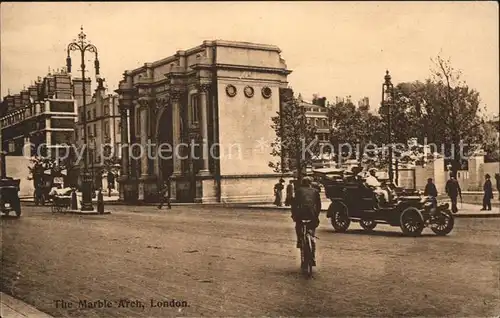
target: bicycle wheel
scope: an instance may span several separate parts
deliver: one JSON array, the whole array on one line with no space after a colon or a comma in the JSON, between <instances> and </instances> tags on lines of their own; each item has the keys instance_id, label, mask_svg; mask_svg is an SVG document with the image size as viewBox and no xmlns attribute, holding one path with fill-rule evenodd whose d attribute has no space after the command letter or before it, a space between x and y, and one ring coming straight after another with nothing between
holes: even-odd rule
<instances>
[{"instance_id":1,"label":"bicycle wheel","mask_svg":"<svg viewBox=\"0 0 500 318\"><path fill-rule=\"evenodd\" d=\"M310 235L308 234L306 234L305 254L307 255L306 260L306 274L308 278L312 277L313 257L312 252L312 240Z\"/></svg>"},{"instance_id":2,"label":"bicycle wheel","mask_svg":"<svg viewBox=\"0 0 500 318\"><path fill-rule=\"evenodd\" d=\"M311 238L307 231L307 230L306 226L303 227L302 244L301 251L303 256L302 263L302 268L303 272L307 277L311 277L312 273L312 247Z\"/></svg>"}]
</instances>

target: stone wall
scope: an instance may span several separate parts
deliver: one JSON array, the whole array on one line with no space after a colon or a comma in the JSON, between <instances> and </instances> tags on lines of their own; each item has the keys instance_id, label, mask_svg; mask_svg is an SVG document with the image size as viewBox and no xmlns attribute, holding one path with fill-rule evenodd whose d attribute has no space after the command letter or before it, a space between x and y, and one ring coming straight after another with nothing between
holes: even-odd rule
<instances>
[{"instance_id":1,"label":"stone wall","mask_svg":"<svg viewBox=\"0 0 500 318\"><path fill-rule=\"evenodd\" d=\"M469 170L461 170L457 171L457 179L461 187L462 191L481 191L484 183L484 175L489 173L494 183L494 175L500 171L500 162L484 163L484 157L480 156L476 157L473 157L468 160ZM423 190L427 182L427 178L433 178L439 193L444 193L446 181L448 180L449 176L443 165L443 159L439 159L424 167L415 167L415 179L416 189ZM401 171L400 174L400 185L406 187L412 181L404 178L410 178L409 176L401 177Z\"/></svg>"},{"instance_id":2,"label":"stone wall","mask_svg":"<svg viewBox=\"0 0 500 318\"><path fill-rule=\"evenodd\" d=\"M20 185L20 191L19 193L20 197L32 197L34 192L33 180L28 180L29 172L28 167L30 163L29 158L22 156L6 156L6 176L21 180Z\"/></svg>"}]
</instances>

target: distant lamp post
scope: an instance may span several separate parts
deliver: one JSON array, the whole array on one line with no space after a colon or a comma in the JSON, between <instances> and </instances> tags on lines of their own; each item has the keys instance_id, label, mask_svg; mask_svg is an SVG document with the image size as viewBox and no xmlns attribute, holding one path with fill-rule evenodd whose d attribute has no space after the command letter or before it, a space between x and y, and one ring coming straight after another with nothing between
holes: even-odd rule
<instances>
[{"instance_id":1,"label":"distant lamp post","mask_svg":"<svg viewBox=\"0 0 500 318\"><path fill-rule=\"evenodd\" d=\"M93 211L92 198L92 193L91 195L92 188L91 177L88 170L87 143L87 133L86 98L85 73L86 64L85 66L85 52L95 53L95 60L94 64L96 72L96 77L99 77L99 70L100 66L99 64L97 48L86 40L86 35L83 31L83 27L82 25L80 34L78 36L78 40L74 40L67 46L67 56L66 60L67 66L67 72L71 74L71 62L70 51L79 51L81 55L81 74L82 78L83 110L84 115L83 118L84 135L83 137L85 146L84 147L84 171L82 177L82 202L81 211Z\"/></svg>"},{"instance_id":2,"label":"distant lamp post","mask_svg":"<svg viewBox=\"0 0 500 318\"><path fill-rule=\"evenodd\" d=\"M382 105L387 106L388 116L388 143L389 159L388 176L391 183L395 182L394 181L393 164L393 157L392 134L392 111L391 109L393 105L394 100L393 99L393 85L391 81L391 77L388 70L387 70L384 78L384 82L382 86Z\"/></svg>"}]
</instances>

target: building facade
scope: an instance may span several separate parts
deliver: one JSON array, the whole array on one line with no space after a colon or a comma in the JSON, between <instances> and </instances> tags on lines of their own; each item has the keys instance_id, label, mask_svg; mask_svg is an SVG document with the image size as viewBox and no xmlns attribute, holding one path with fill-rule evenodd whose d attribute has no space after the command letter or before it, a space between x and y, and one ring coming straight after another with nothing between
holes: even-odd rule
<instances>
[{"instance_id":1,"label":"building facade","mask_svg":"<svg viewBox=\"0 0 500 318\"><path fill-rule=\"evenodd\" d=\"M108 94L106 89L103 84L103 80L98 80L98 84L93 96L89 96L89 101L86 105L86 110L84 111L82 103L78 104L78 117L77 128L75 132L76 143L80 146L85 145L84 136L84 129L87 129L88 167L93 178L94 188L102 187L103 172L107 172L111 164L116 163L121 155L121 120L118 105L118 96L115 94ZM80 160L79 166L80 170L83 169L83 160ZM84 116L86 116L86 128L83 123Z\"/></svg>"},{"instance_id":2,"label":"building facade","mask_svg":"<svg viewBox=\"0 0 500 318\"><path fill-rule=\"evenodd\" d=\"M173 200L180 202L212 202L265 201L272 197L272 187L279 177L267 165L272 160L270 144L261 142L274 139L275 133L271 126L271 119L280 109L280 89L287 87L287 76L289 72L277 46L216 40L206 41L201 45L185 51L179 51L174 55L131 71L126 71L117 91L120 96L119 105L123 123L130 113L129 125L121 125L121 136L123 145L130 141L127 149L123 146L120 194L125 201L151 201L157 199L157 185L170 179L170 192ZM145 150L136 144L144 145L153 144L151 155L139 155Z\"/></svg>"},{"instance_id":3,"label":"building facade","mask_svg":"<svg viewBox=\"0 0 500 318\"><path fill-rule=\"evenodd\" d=\"M56 156L63 157L68 150L68 146L74 142L74 133L76 118L76 102L73 98L71 78L65 71L50 73L42 79L40 78L32 85L18 94L5 96L0 107L0 117L2 149L9 155L30 157L35 156Z\"/></svg>"}]
</instances>

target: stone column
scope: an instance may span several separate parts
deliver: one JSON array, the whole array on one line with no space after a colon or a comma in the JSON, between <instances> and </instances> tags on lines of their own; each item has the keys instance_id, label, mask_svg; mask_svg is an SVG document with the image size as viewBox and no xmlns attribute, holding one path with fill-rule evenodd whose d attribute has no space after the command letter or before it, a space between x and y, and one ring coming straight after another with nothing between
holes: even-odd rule
<instances>
[{"instance_id":1,"label":"stone column","mask_svg":"<svg viewBox=\"0 0 500 318\"><path fill-rule=\"evenodd\" d=\"M200 125L202 141L202 166L199 172L199 175L210 175L209 168L209 158L208 135L208 96L207 92L210 86L205 84L204 84L199 86L199 100L200 114L201 116L200 121Z\"/></svg>"},{"instance_id":2,"label":"stone column","mask_svg":"<svg viewBox=\"0 0 500 318\"><path fill-rule=\"evenodd\" d=\"M135 176L133 163L130 157L130 144L135 143L135 130L133 122L134 118L134 108L133 101L135 93L134 90L132 77L126 72L124 74L124 79L120 81L119 88L115 91L120 95L119 100L119 104L122 127L121 128L121 138L122 148L121 155L122 161L120 177L118 181L120 184L120 199L129 202L133 202L137 199L136 182L132 176ZM131 119L130 126L129 125L129 118Z\"/></svg>"},{"instance_id":3,"label":"stone column","mask_svg":"<svg viewBox=\"0 0 500 318\"><path fill-rule=\"evenodd\" d=\"M129 159L128 136L128 124L127 108L120 106L120 110L121 132L121 163L120 172L121 176L127 176L129 173Z\"/></svg>"},{"instance_id":4,"label":"stone column","mask_svg":"<svg viewBox=\"0 0 500 318\"><path fill-rule=\"evenodd\" d=\"M141 173L138 192L138 200L145 200L146 198L145 180L148 179L148 150L146 147L148 142L148 138L147 115L148 109L147 100L141 100L140 103L139 113L140 127L140 143L142 147L140 154L139 163L141 166Z\"/></svg>"},{"instance_id":5,"label":"stone column","mask_svg":"<svg viewBox=\"0 0 500 318\"><path fill-rule=\"evenodd\" d=\"M148 150L146 147L148 143L148 120L147 115L148 117L147 111L148 113L147 105L141 105L140 110L140 122L141 127L140 136L140 141L144 149L143 149L140 160L141 168L141 175L143 176L147 176L148 174L148 156L147 152Z\"/></svg>"},{"instance_id":6,"label":"stone column","mask_svg":"<svg viewBox=\"0 0 500 318\"><path fill-rule=\"evenodd\" d=\"M172 157L173 163L173 175L177 176L181 175L181 159L179 158L180 150L178 146L181 142L181 129L180 100L182 96L182 91L174 91L171 93L172 113L173 140L173 153Z\"/></svg>"},{"instance_id":7,"label":"stone column","mask_svg":"<svg viewBox=\"0 0 500 318\"><path fill-rule=\"evenodd\" d=\"M172 117L173 141L172 148L173 174L170 180L170 190L171 198L174 202L177 201L177 180L182 174L182 163L179 157L181 150L178 146L182 142L181 127L181 113L180 109L181 105L182 91L178 90L174 90L170 93L172 112Z\"/></svg>"}]
</instances>

